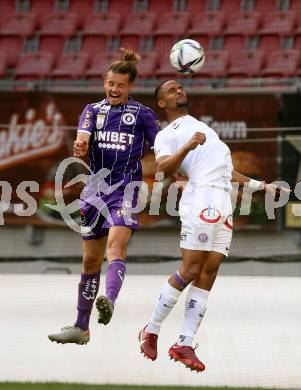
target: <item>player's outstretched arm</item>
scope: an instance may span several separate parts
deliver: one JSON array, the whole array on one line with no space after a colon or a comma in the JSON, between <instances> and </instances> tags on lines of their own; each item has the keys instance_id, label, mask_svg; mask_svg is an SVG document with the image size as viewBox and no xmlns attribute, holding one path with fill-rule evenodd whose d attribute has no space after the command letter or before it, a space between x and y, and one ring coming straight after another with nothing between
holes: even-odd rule
<instances>
[{"instance_id":1,"label":"player's outstretched arm","mask_svg":"<svg viewBox=\"0 0 301 390\"><path fill-rule=\"evenodd\" d=\"M206 139L205 134L200 132L196 132L191 139L174 154L169 156L164 156L160 157L156 160L157 164L157 168L158 172L163 172L165 176L169 176L174 174L178 171L180 166L182 162L189 152L195 149L199 145L203 145Z\"/></svg>"},{"instance_id":2,"label":"player's outstretched arm","mask_svg":"<svg viewBox=\"0 0 301 390\"><path fill-rule=\"evenodd\" d=\"M78 132L77 135L77 137L74 143L73 149L74 157L82 157L86 155L88 151L88 147L90 138L90 134L89 134L86 132Z\"/></svg>"},{"instance_id":3,"label":"player's outstretched arm","mask_svg":"<svg viewBox=\"0 0 301 390\"><path fill-rule=\"evenodd\" d=\"M275 191L279 191L290 192L292 191L288 188L282 187L283 186L278 186L272 183L266 183L262 181L255 180L238 172L238 171L233 170L232 173L232 182L238 183L243 186L247 183L250 189L255 190L266 190L275 193Z\"/></svg>"}]
</instances>

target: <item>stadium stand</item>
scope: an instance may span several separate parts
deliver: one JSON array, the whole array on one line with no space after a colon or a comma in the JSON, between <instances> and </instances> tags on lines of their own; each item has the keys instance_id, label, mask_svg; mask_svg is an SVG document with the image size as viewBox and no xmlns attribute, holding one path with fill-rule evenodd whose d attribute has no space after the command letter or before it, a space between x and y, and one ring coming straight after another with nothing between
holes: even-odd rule
<instances>
[{"instance_id":1,"label":"stadium stand","mask_svg":"<svg viewBox=\"0 0 301 390\"><path fill-rule=\"evenodd\" d=\"M254 77L260 73L263 65L263 59L264 57L262 51L255 51L250 50L243 52L237 52L230 57L231 59L228 71L227 72L229 77L245 78L249 78Z\"/></svg>"},{"instance_id":2,"label":"stadium stand","mask_svg":"<svg viewBox=\"0 0 301 390\"><path fill-rule=\"evenodd\" d=\"M300 57L300 51L293 49L284 51L284 50L272 52L266 59L266 64L265 68L261 72L263 76L274 77L291 77L296 76L298 66Z\"/></svg>"},{"instance_id":3,"label":"stadium stand","mask_svg":"<svg viewBox=\"0 0 301 390\"><path fill-rule=\"evenodd\" d=\"M143 58L139 68L142 79L176 75L168 63L168 54L171 47L178 39L191 38L200 41L206 52L206 66L193 78L228 78L245 77L249 78L272 77L295 77L294 72L300 65L296 55L287 51L292 49L300 50L301 32L301 6L298 0L172 0L110 0L59 0L34 0L18 1L1 1L0 6L0 49L5 58L1 63L1 79L9 77L16 80L28 79L30 72L23 76L19 58L25 54L37 54L26 58L27 66L31 63L36 70L35 59L43 57L46 52L53 54L54 77L73 79L78 74L83 78L89 79L103 74L103 61L97 66L94 58L96 53L111 53L108 58L122 46L129 46L141 53ZM77 58L81 58L80 73L76 64L70 63L71 69L67 72L58 70L66 60L64 56L69 53L78 53ZM275 73L271 64L270 54L278 51L277 62L286 63L286 69ZM41 73L31 72L41 78L45 70L43 62ZM77 68L73 73L73 67Z\"/></svg>"},{"instance_id":4,"label":"stadium stand","mask_svg":"<svg viewBox=\"0 0 301 390\"><path fill-rule=\"evenodd\" d=\"M51 76L56 79L77 79L82 77L85 75L85 71L88 63L88 55L85 53L67 53L62 55L57 64L54 70L52 71Z\"/></svg>"},{"instance_id":5,"label":"stadium stand","mask_svg":"<svg viewBox=\"0 0 301 390\"><path fill-rule=\"evenodd\" d=\"M25 80L26 79L30 80L35 79L40 79L49 77L54 61L54 57L53 53L45 52L40 52L36 53L30 53L21 55L15 71L15 79L21 79Z\"/></svg>"},{"instance_id":6,"label":"stadium stand","mask_svg":"<svg viewBox=\"0 0 301 390\"><path fill-rule=\"evenodd\" d=\"M83 35L87 36L88 35L96 35L113 36L118 34L120 26L120 22L121 16L117 13L109 13L111 14L103 13L92 15L86 18L86 22L83 28Z\"/></svg>"}]
</instances>

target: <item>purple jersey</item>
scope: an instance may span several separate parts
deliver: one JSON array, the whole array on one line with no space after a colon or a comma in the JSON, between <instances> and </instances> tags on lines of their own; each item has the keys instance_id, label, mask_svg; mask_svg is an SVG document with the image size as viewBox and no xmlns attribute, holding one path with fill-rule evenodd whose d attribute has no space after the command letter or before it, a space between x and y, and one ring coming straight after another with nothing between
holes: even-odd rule
<instances>
[{"instance_id":1,"label":"purple jersey","mask_svg":"<svg viewBox=\"0 0 301 390\"><path fill-rule=\"evenodd\" d=\"M142 176L142 170L140 160L143 154L145 138L152 148L158 129L158 119L156 115L152 110L129 98L129 102L123 105L113 106L105 99L98 103L88 104L85 108L81 115L79 123L78 131L91 134L89 146L89 162L92 173L96 173L103 168L109 169L112 173L104 179L109 186L122 181L121 187L134 180L141 180Z\"/></svg>"}]
</instances>

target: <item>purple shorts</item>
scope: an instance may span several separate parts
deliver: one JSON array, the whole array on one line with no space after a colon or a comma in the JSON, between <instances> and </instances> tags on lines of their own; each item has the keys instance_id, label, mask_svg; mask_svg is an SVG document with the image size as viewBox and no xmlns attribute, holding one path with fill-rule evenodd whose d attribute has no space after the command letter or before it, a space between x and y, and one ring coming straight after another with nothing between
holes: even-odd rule
<instances>
[{"instance_id":1,"label":"purple shorts","mask_svg":"<svg viewBox=\"0 0 301 390\"><path fill-rule=\"evenodd\" d=\"M124 199L124 190L119 188L109 195L102 194L96 197L93 201L93 205L84 199L80 199L81 229L82 239L87 240L96 239L108 235L109 229L114 226L122 226L127 227L133 230L137 230L138 228L137 214L131 211L136 207L137 203L139 188L135 189L133 196L129 199Z\"/></svg>"}]
</instances>

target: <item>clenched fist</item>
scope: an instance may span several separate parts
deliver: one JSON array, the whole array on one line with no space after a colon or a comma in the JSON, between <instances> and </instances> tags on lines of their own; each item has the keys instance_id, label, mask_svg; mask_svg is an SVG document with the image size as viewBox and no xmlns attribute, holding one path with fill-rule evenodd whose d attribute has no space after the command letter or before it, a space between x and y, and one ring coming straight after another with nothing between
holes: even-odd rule
<instances>
[{"instance_id":1,"label":"clenched fist","mask_svg":"<svg viewBox=\"0 0 301 390\"><path fill-rule=\"evenodd\" d=\"M76 157L81 157L86 155L88 150L88 143L85 141L78 140L74 142L73 150L75 158Z\"/></svg>"},{"instance_id":2,"label":"clenched fist","mask_svg":"<svg viewBox=\"0 0 301 390\"><path fill-rule=\"evenodd\" d=\"M206 138L205 134L200 132L196 132L193 136L188 142L185 146L188 150L193 150L199 145L203 145L206 140Z\"/></svg>"}]
</instances>

